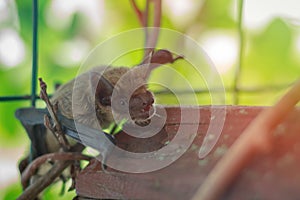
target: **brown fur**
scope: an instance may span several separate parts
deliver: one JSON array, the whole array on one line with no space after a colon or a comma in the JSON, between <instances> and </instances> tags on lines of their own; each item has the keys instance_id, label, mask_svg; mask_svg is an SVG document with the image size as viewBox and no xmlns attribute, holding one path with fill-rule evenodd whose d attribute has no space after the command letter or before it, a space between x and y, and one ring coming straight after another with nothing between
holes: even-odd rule
<instances>
[{"instance_id":1,"label":"brown fur","mask_svg":"<svg viewBox=\"0 0 300 200\"><path fill-rule=\"evenodd\" d=\"M128 90L132 88L139 82L142 86L132 94L135 96L147 92L146 84L145 70L140 69L136 68L130 72L130 68L123 67L107 68L103 73L104 68L102 67L96 67L85 73L81 75L67 83L58 88L51 99L51 101L53 104L57 103L59 111L68 118L73 119L73 108L77 117L77 121L86 125L96 128L98 127L98 123L100 123L101 127L105 128L113 122L113 118L110 106L103 106L100 102L95 99L95 89L97 84L96 80L98 81L100 77L94 81L95 80L91 80L91 74L95 73L100 76L102 72L104 77L114 86L115 86L121 77L126 74L122 79L120 84L115 88L119 91L123 91ZM98 121L92 120L96 118L94 117L95 111L96 109L96 117Z\"/></svg>"}]
</instances>

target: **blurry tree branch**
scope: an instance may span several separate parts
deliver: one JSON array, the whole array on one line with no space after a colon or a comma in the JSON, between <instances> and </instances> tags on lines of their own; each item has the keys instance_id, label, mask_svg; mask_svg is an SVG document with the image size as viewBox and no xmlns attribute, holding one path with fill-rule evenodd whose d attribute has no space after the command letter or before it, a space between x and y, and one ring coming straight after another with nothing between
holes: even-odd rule
<instances>
[{"instance_id":1,"label":"blurry tree branch","mask_svg":"<svg viewBox=\"0 0 300 200\"><path fill-rule=\"evenodd\" d=\"M37 169L43 164L48 161L69 161L74 160L72 161L79 160L86 160L88 161L92 158L90 157L77 152L57 152L55 153L51 153L43 155L37 158L27 166L23 173L22 172L21 181L22 185L26 184L30 177L34 175Z\"/></svg>"},{"instance_id":2,"label":"blurry tree branch","mask_svg":"<svg viewBox=\"0 0 300 200\"><path fill-rule=\"evenodd\" d=\"M32 199L36 198L39 193L43 191L43 190L54 182L57 177L61 175L61 174L68 166L72 164L73 161L57 161L53 166L49 171L49 172L41 177L28 187L17 199L18 200L25 200Z\"/></svg>"},{"instance_id":3,"label":"blurry tree branch","mask_svg":"<svg viewBox=\"0 0 300 200\"><path fill-rule=\"evenodd\" d=\"M153 51L156 46L158 38L159 33L159 29L161 25L161 16L162 8L161 4L162 4L161 0L146 0L146 5L144 11L141 10L137 5L135 0L130 0L130 1L139 21L142 27L144 27L145 33L145 46L144 59ZM154 3L153 16L153 25L151 26L149 24L149 17L150 3ZM153 29L149 29L149 27L155 27Z\"/></svg>"}]
</instances>

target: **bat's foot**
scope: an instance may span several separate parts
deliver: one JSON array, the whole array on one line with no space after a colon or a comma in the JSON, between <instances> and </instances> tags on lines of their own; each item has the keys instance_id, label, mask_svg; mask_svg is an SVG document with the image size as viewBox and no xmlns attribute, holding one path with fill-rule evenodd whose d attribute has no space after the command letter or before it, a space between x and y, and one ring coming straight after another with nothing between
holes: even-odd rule
<instances>
[{"instance_id":1,"label":"bat's foot","mask_svg":"<svg viewBox=\"0 0 300 200\"><path fill-rule=\"evenodd\" d=\"M110 173L107 169L107 165L105 163L101 162L101 167L102 171L106 174L110 174Z\"/></svg>"}]
</instances>

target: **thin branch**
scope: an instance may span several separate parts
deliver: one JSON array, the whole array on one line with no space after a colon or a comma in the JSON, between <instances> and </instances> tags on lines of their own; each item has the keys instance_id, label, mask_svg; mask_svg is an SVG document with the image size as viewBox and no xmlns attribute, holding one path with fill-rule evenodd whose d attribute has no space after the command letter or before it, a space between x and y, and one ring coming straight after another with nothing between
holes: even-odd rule
<instances>
[{"instance_id":1,"label":"thin branch","mask_svg":"<svg viewBox=\"0 0 300 200\"><path fill-rule=\"evenodd\" d=\"M89 160L90 158L81 154L75 152L82 151L82 145L75 145L71 148L63 132L60 124L57 117L57 105L52 105L50 101L46 90L47 86L45 82L40 78L39 80L41 89L40 96L45 102L48 110L53 121L54 125L52 126L49 118L45 115L44 122L46 127L51 130L57 139L64 151L76 151L67 153L68 152L55 153L43 155L35 159L25 170L22 174L21 181L23 188L27 188L23 192L18 199L34 199L42 191L52 183L57 177L61 175L62 171L66 169L70 165L74 163L74 160ZM46 174L42 176L27 187L27 184L32 176L41 165L50 160L56 161L52 168Z\"/></svg>"},{"instance_id":2,"label":"thin branch","mask_svg":"<svg viewBox=\"0 0 300 200\"><path fill-rule=\"evenodd\" d=\"M161 4L162 4L161 0L153 0L154 6L154 19L153 24L154 30L153 28L150 34L148 32L148 36L146 38L146 43L145 48L146 46L144 57L144 59L154 50L157 44L159 33L160 28L161 24L162 8Z\"/></svg>"},{"instance_id":3,"label":"thin branch","mask_svg":"<svg viewBox=\"0 0 300 200\"><path fill-rule=\"evenodd\" d=\"M159 32L159 28L161 24L161 0L146 0L146 5L144 11L141 11L138 7L135 1L136 0L130 0L130 1L139 21L142 27L144 27L145 37L145 49L144 56L143 60L145 60L155 48L157 43ZM154 3L154 16L153 27L155 27L156 28L151 31L151 33L149 33L149 17L150 3Z\"/></svg>"},{"instance_id":4,"label":"thin branch","mask_svg":"<svg viewBox=\"0 0 300 200\"><path fill-rule=\"evenodd\" d=\"M152 0L146 0L146 4L145 9L143 13L143 21L142 25L144 28L145 39L144 44L145 49L144 52L144 56L143 60L144 59L148 56L149 56L153 49L154 48L148 49L148 41L151 36L151 32L149 35L149 28L148 30L149 24L149 17L150 1Z\"/></svg>"},{"instance_id":5,"label":"thin branch","mask_svg":"<svg viewBox=\"0 0 300 200\"><path fill-rule=\"evenodd\" d=\"M144 27L148 27L149 25L149 17L150 3L151 0L146 0L146 4L145 9L143 13L143 17L142 21L143 19L142 26Z\"/></svg>"},{"instance_id":6,"label":"thin branch","mask_svg":"<svg viewBox=\"0 0 300 200\"><path fill-rule=\"evenodd\" d=\"M40 86L41 89L40 94L41 99L45 101L47 108L51 117L54 122L54 129L51 128L50 130L51 130L58 140L59 144L61 145L64 150L64 151L68 151L70 148L70 146L63 132L60 124L57 117L56 113L57 109L54 108L50 101L46 89L47 91L47 86L45 82L41 79L43 78L39 78ZM47 122L45 120L45 122L47 126Z\"/></svg>"},{"instance_id":7,"label":"thin branch","mask_svg":"<svg viewBox=\"0 0 300 200\"><path fill-rule=\"evenodd\" d=\"M59 161L55 163L48 173L44 175L37 180L27 188L26 189L17 199L18 200L25 200L32 199L36 198L39 193L41 192L52 183L56 178L60 176L63 171L70 165L71 165L73 161Z\"/></svg>"},{"instance_id":8,"label":"thin branch","mask_svg":"<svg viewBox=\"0 0 300 200\"><path fill-rule=\"evenodd\" d=\"M211 200L218 199L226 190L238 175L252 159L252 158L260 153L266 153L270 152L272 145L272 138L273 140L272 132L287 116L291 111L300 99L300 81L298 81L274 106L263 111L253 121L236 141L228 151L225 156L221 159L210 173L195 195L193 199L209 199Z\"/></svg>"},{"instance_id":9,"label":"thin branch","mask_svg":"<svg viewBox=\"0 0 300 200\"><path fill-rule=\"evenodd\" d=\"M130 0L131 3L134 10L141 25L144 26L143 21L144 21L143 18L143 13L138 7L135 0Z\"/></svg>"},{"instance_id":10,"label":"thin branch","mask_svg":"<svg viewBox=\"0 0 300 200\"><path fill-rule=\"evenodd\" d=\"M84 155L80 153L74 152L59 152L55 153L51 153L43 155L37 158L32 162L28 165L24 171L21 176L21 181L22 185L26 185L26 184L31 177L35 174L37 169L43 164L48 161L55 161L59 160L61 161L74 160L72 161L79 160L85 160L89 161L91 158L91 157Z\"/></svg>"},{"instance_id":11,"label":"thin branch","mask_svg":"<svg viewBox=\"0 0 300 200\"><path fill-rule=\"evenodd\" d=\"M160 27L161 23L162 9L162 1L160 0L153 0L155 5L154 8L155 13L153 14L155 15L154 18L154 25L152 26L156 27Z\"/></svg>"}]
</instances>

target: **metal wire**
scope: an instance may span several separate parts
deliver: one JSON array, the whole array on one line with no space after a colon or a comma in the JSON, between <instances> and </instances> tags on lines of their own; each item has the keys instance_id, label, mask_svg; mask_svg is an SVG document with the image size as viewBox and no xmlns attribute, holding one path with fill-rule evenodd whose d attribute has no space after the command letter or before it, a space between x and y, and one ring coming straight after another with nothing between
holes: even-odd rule
<instances>
[{"instance_id":1,"label":"metal wire","mask_svg":"<svg viewBox=\"0 0 300 200\"><path fill-rule=\"evenodd\" d=\"M37 86L38 64L38 17L39 19L38 11L39 13L38 4L38 0L32 0L32 73L31 94L22 95L18 96L4 96L0 97L0 102L19 101L30 100L33 107L35 107L37 98L38 100L40 96L37 96ZM268 87L268 86L261 88L260 87L254 88L243 88L239 87L240 77L242 66L242 62L244 50L244 45L243 20L243 9L244 1L242 0L238 0L238 7L239 9L238 14L238 25L237 23L238 28L240 43L239 59L238 64L236 69L232 88L226 88L226 92L230 92L233 94L233 98L234 104L238 104L238 97L241 92L246 93L261 93L280 90L290 86L290 84L286 84L274 86L274 85ZM202 89L197 89L192 92L198 94L201 93L207 93L224 91L217 88L212 90ZM158 95L166 95L170 94L170 91L160 90L160 91L153 92ZM176 91L182 94L186 94L191 93L191 91Z\"/></svg>"},{"instance_id":2,"label":"metal wire","mask_svg":"<svg viewBox=\"0 0 300 200\"><path fill-rule=\"evenodd\" d=\"M239 89L239 93L244 93L251 94L256 93L256 94L260 93L264 93L278 91L285 89L289 87L295 83L290 83L288 84L276 85L272 85L260 87L247 87L249 88L244 87ZM210 90L206 89L196 89L192 91L190 90L178 90L171 92L168 90L160 90L154 91L155 96L156 95L169 95L174 93L175 94L197 94L216 93L223 92L224 90L223 88L214 88ZM8 96L0 97L0 102L9 101L14 101L29 100L32 98L31 95L25 95L23 96ZM234 92L236 91L232 88L225 88L226 93L227 92L235 93ZM36 101L37 100L41 98L38 96L35 96ZM49 95L50 98L53 95Z\"/></svg>"},{"instance_id":3,"label":"metal wire","mask_svg":"<svg viewBox=\"0 0 300 200\"><path fill-rule=\"evenodd\" d=\"M26 95L22 96L8 96L0 97L0 102L9 101L14 101L27 100L31 99L31 96L29 95Z\"/></svg>"},{"instance_id":4,"label":"metal wire","mask_svg":"<svg viewBox=\"0 0 300 200\"><path fill-rule=\"evenodd\" d=\"M36 103L36 100L40 98L36 95L37 84L38 64L38 0L33 0L32 3L32 52L32 76L31 93L30 95L16 96L6 96L0 97L0 102L15 101L17 101L30 100L33 107L35 107Z\"/></svg>"},{"instance_id":5,"label":"metal wire","mask_svg":"<svg viewBox=\"0 0 300 200\"><path fill-rule=\"evenodd\" d=\"M32 53L32 76L31 95L31 104L34 108L35 107L36 99L37 80L38 66L38 0L33 0L32 3L32 12L33 10L32 19L33 23L32 30Z\"/></svg>"},{"instance_id":6,"label":"metal wire","mask_svg":"<svg viewBox=\"0 0 300 200\"><path fill-rule=\"evenodd\" d=\"M23 96L6 96L0 97L0 102L13 101L27 101L32 99L32 96L30 95L25 95ZM35 100L40 99L40 97L39 96L35 96Z\"/></svg>"}]
</instances>

